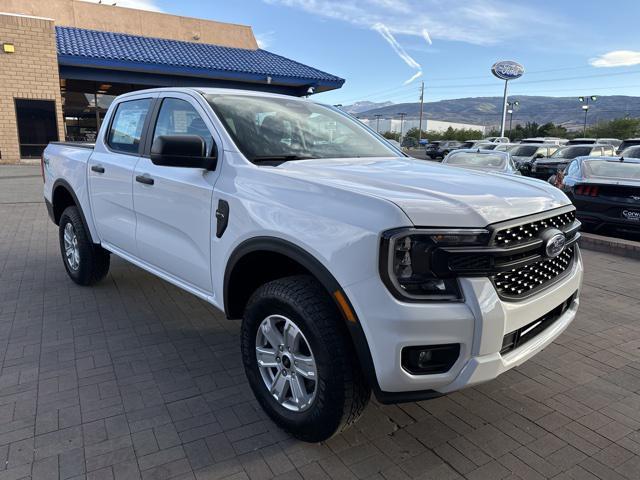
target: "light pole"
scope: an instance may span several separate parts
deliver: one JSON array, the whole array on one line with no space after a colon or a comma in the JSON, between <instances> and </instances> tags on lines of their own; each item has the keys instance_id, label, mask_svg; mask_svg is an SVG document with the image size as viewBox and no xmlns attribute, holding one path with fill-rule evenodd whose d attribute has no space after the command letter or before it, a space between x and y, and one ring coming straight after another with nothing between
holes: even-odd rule
<instances>
[{"instance_id":1,"label":"light pole","mask_svg":"<svg viewBox=\"0 0 640 480\"><path fill-rule=\"evenodd\" d=\"M400 127L400 132L399 141L400 145L402 145L403 129L403 124L406 113L402 112L398 113L398 114L400 117L401 122Z\"/></svg>"},{"instance_id":2,"label":"light pole","mask_svg":"<svg viewBox=\"0 0 640 480\"><path fill-rule=\"evenodd\" d=\"M589 101L595 102L597 100L597 96L581 96L578 98L581 103L583 103L582 107L581 107L584 111L585 115L584 117L583 136L586 136L587 120L587 118L590 106L589 105Z\"/></svg>"},{"instance_id":3,"label":"light pole","mask_svg":"<svg viewBox=\"0 0 640 480\"><path fill-rule=\"evenodd\" d=\"M510 114L509 131L509 136L511 139L512 128L512 124L513 114L515 107L519 105L519 101L516 100L507 102L508 110L506 112Z\"/></svg>"},{"instance_id":4,"label":"light pole","mask_svg":"<svg viewBox=\"0 0 640 480\"><path fill-rule=\"evenodd\" d=\"M381 114L375 114L374 116L376 119L376 132L379 133L379 123L381 116Z\"/></svg>"}]
</instances>

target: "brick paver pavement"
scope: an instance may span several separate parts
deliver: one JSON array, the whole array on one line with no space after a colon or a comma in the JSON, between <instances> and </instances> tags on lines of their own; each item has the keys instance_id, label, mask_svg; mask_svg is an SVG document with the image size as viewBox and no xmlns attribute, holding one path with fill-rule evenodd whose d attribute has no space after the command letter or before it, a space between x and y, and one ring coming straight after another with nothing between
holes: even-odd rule
<instances>
[{"instance_id":1,"label":"brick paver pavement","mask_svg":"<svg viewBox=\"0 0 640 480\"><path fill-rule=\"evenodd\" d=\"M429 401L392 406L372 403L357 426L323 444L311 445L296 441L278 429L261 411L246 384L240 359L237 322L225 320L222 314L198 299L114 257L108 279L93 288L79 288L66 277L58 252L56 228L51 224L39 196L41 182L37 168L0 167L0 458L0 480L54 478L126 479L133 478L262 479L275 478L470 479L639 479L640 471L640 262L585 250L587 272L579 317L558 341L528 363L487 384Z\"/></svg>"}]
</instances>

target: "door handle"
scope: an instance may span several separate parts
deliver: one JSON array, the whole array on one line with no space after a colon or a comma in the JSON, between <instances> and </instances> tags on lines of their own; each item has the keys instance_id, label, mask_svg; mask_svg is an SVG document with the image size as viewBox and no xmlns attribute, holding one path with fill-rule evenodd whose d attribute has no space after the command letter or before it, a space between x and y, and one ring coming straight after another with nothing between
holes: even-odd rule
<instances>
[{"instance_id":1,"label":"door handle","mask_svg":"<svg viewBox=\"0 0 640 480\"><path fill-rule=\"evenodd\" d=\"M92 165L91 168L92 171L98 173L104 173L105 171L104 167L103 167L99 165Z\"/></svg>"},{"instance_id":2,"label":"door handle","mask_svg":"<svg viewBox=\"0 0 640 480\"><path fill-rule=\"evenodd\" d=\"M154 179L146 175L139 175L137 176L136 177L136 181L147 185L154 185Z\"/></svg>"}]
</instances>

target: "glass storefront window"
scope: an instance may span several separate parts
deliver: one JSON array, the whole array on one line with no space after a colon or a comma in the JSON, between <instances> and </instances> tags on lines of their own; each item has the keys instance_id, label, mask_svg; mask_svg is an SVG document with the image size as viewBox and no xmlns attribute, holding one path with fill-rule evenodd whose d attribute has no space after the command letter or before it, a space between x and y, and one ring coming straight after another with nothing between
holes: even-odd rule
<instances>
[{"instance_id":1,"label":"glass storefront window","mask_svg":"<svg viewBox=\"0 0 640 480\"><path fill-rule=\"evenodd\" d=\"M61 79L61 89L66 141L94 142L98 131L109 107L116 97L120 94L148 87L144 86L125 84L110 84L87 81Z\"/></svg>"}]
</instances>

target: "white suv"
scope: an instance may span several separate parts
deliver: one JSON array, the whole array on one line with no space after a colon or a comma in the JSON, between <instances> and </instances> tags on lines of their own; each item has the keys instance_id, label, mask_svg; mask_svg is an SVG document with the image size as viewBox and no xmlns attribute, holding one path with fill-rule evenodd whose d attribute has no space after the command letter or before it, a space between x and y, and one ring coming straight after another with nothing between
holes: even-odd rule
<instances>
[{"instance_id":1,"label":"white suv","mask_svg":"<svg viewBox=\"0 0 640 480\"><path fill-rule=\"evenodd\" d=\"M490 379L523 362L551 343L572 322L578 306L582 269L574 207L560 190L534 179L458 169L406 157L366 127L336 109L309 100L264 93L219 89L165 89L138 91L117 98L108 111L95 145L51 144L43 153L44 194L51 218L58 225L63 263L73 282L89 285L105 277L113 253L222 309L230 319L242 319L242 355L249 384L266 412L282 427L308 442L323 440L358 419L372 391L382 403L428 399Z\"/></svg>"}]
</instances>

